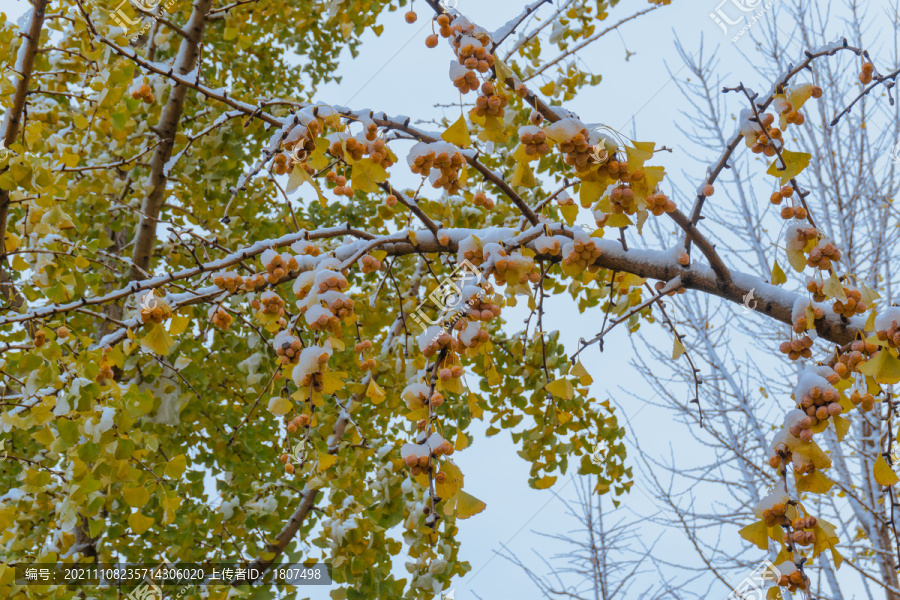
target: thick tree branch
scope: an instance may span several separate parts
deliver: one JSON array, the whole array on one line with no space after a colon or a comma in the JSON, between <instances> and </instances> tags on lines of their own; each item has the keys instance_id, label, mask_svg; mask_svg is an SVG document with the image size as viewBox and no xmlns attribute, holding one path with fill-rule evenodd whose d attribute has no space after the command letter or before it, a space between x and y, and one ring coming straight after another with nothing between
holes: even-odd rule
<instances>
[{"instance_id":1,"label":"thick tree branch","mask_svg":"<svg viewBox=\"0 0 900 600\"><path fill-rule=\"evenodd\" d=\"M159 121L155 129L160 138L160 142L150 162L151 168L150 180L152 187L142 203L142 215L133 244L132 262L133 266L129 275L132 280L143 278L140 270L149 270L150 260L156 237L157 219L165 198L167 179L165 171L165 165L171 157L178 125L182 115L188 86L175 84L172 88L168 99L161 112ZM195 0L192 12L184 31L184 37L181 41L173 70L182 75L187 75L195 68L199 54L200 43L206 23L206 16L212 4L212 0Z\"/></svg>"},{"instance_id":2,"label":"thick tree branch","mask_svg":"<svg viewBox=\"0 0 900 600\"><path fill-rule=\"evenodd\" d=\"M6 112L0 131L0 140L7 149L14 143L18 133L25 107L34 67L35 57L37 53L48 0L34 0L30 18L20 33L24 39L18 50L16 68L20 77L15 89L12 105ZM12 285L7 283L7 275L3 266L6 255L6 232L10 202L10 190L0 189L0 297L9 298L14 294L7 293Z\"/></svg>"}]
</instances>

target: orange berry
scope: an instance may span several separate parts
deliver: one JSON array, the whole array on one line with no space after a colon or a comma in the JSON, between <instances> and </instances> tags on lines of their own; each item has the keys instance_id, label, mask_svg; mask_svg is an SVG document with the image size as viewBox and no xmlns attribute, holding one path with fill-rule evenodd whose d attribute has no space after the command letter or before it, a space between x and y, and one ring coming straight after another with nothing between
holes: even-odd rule
<instances>
[{"instance_id":1,"label":"orange berry","mask_svg":"<svg viewBox=\"0 0 900 600\"><path fill-rule=\"evenodd\" d=\"M63 339L67 337L69 333L69 330L64 326L62 326L58 328L57 333L57 337L61 339Z\"/></svg>"},{"instance_id":2,"label":"orange berry","mask_svg":"<svg viewBox=\"0 0 900 600\"><path fill-rule=\"evenodd\" d=\"M290 463L286 463L288 464L285 464L285 473L289 475L293 474L295 470L294 465Z\"/></svg>"},{"instance_id":3,"label":"orange berry","mask_svg":"<svg viewBox=\"0 0 900 600\"><path fill-rule=\"evenodd\" d=\"M707 197L711 197L714 193L714 186L710 184L706 184L702 189L702 194Z\"/></svg>"},{"instance_id":4,"label":"orange berry","mask_svg":"<svg viewBox=\"0 0 900 600\"><path fill-rule=\"evenodd\" d=\"M411 24L416 22L417 18L417 14L413 11L408 11L405 15L405 19L407 23Z\"/></svg>"},{"instance_id":5,"label":"orange berry","mask_svg":"<svg viewBox=\"0 0 900 600\"><path fill-rule=\"evenodd\" d=\"M426 47L431 48L435 48L438 44L438 36L435 34L430 34L426 39Z\"/></svg>"}]
</instances>

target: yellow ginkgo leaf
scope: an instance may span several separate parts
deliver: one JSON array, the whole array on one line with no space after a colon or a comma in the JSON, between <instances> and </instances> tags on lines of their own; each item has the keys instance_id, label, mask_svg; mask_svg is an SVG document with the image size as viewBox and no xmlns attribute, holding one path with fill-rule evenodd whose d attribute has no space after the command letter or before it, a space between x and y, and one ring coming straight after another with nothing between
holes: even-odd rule
<instances>
[{"instance_id":1,"label":"yellow ginkgo leaf","mask_svg":"<svg viewBox=\"0 0 900 600\"><path fill-rule=\"evenodd\" d=\"M441 138L446 141L459 147L468 148L472 143L466 120L464 116L460 116L460 118L445 131L441 134Z\"/></svg>"},{"instance_id":2,"label":"yellow ginkgo leaf","mask_svg":"<svg viewBox=\"0 0 900 600\"><path fill-rule=\"evenodd\" d=\"M781 179L781 185L785 185L793 178L803 171L809 164L812 155L806 153L783 150L781 154L781 158L776 157L766 173ZM782 157L784 161L784 167L782 170Z\"/></svg>"},{"instance_id":3,"label":"yellow ginkgo leaf","mask_svg":"<svg viewBox=\"0 0 900 600\"><path fill-rule=\"evenodd\" d=\"M544 476L534 482L534 487L537 489L545 489L551 487L557 480L557 476Z\"/></svg>"},{"instance_id":4,"label":"yellow ginkgo leaf","mask_svg":"<svg viewBox=\"0 0 900 600\"><path fill-rule=\"evenodd\" d=\"M174 343L171 336L162 325L153 323L150 327L147 333L141 340L141 345L144 349L160 355L167 355L170 351L171 347Z\"/></svg>"},{"instance_id":5,"label":"yellow ginkgo leaf","mask_svg":"<svg viewBox=\"0 0 900 600\"><path fill-rule=\"evenodd\" d=\"M878 384L894 384L900 382L900 360L887 349L882 349L873 357L862 365L859 370L862 374L872 377Z\"/></svg>"},{"instance_id":6,"label":"yellow ginkgo leaf","mask_svg":"<svg viewBox=\"0 0 900 600\"><path fill-rule=\"evenodd\" d=\"M574 397L574 388L571 382L564 378L560 378L548 383L545 387L546 390L555 396L568 400Z\"/></svg>"},{"instance_id":7,"label":"yellow ginkgo leaf","mask_svg":"<svg viewBox=\"0 0 900 600\"><path fill-rule=\"evenodd\" d=\"M882 486L887 487L895 485L900 479L887 463L883 456L879 455L874 466L874 476L877 483Z\"/></svg>"},{"instance_id":8,"label":"yellow ginkgo leaf","mask_svg":"<svg viewBox=\"0 0 900 600\"><path fill-rule=\"evenodd\" d=\"M774 285L781 285L787 281L786 275L776 260L773 265L772 272L770 278L770 282Z\"/></svg>"},{"instance_id":9,"label":"yellow ginkgo leaf","mask_svg":"<svg viewBox=\"0 0 900 600\"><path fill-rule=\"evenodd\" d=\"M293 404L289 399L282 397L272 397L268 403L267 409L272 415L279 416L286 414L293 408Z\"/></svg>"},{"instance_id":10,"label":"yellow ginkgo leaf","mask_svg":"<svg viewBox=\"0 0 900 600\"><path fill-rule=\"evenodd\" d=\"M465 519L481 512L486 508L486 504L482 501L469 494L464 491L460 490L457 496L457 517L460 519Z\"/></svg>"},{"instance_id":11,"label":"yellow ginkgo leaf","mask_svg":"<svg viewBox=\"0 0 900 600\"><path fill-rule=\"evenodd\" d=\"M581 385L588 386L594 381L583 365L579 360L572 368L569 373L570 375L578 377Z\"/></svg>"},{"instance_id":12,"label":"yellow ginkgo leaf","mask_svg":"<svg viewBox=\"0 0 900 600\"><path fill-rule=\"evenodd\" d=\"M318 470L321 472L325 471L335 464L337 460L337 457L327 453L319 452Z\"/></svg>"},{"instance_id":13,"label":"yellow ginkgo leaf","mask_svg":"<svg viewBox=\"0 0 900 600\"><path fill-rule=\"evenodd\" d=\"M673 354L672 356L673 360L676 360L686 352L685 346L681 342L676 336L674 340Z\"/></svg>"},{"instance_id":14,"label":"yellow ginkgo leaf","mask_svg":"<svg viewBox=\"0 0 900 600\"><path fill-rule=\"evenodd\" d=\"M370 379L366 392L366 397L372 400L373 404L377 405L384 401L386 395L384 391L377 383L374 379Z\"/></svg>"},{"instance_id":15,"label":"yellow ginkgo leaf","mask_svg":"<svg viewBox=\"0 0 900 600\"><path fill-rule=\"evenodd\" d=\"M164 469L165 475L170 478L177 479L182 475L186 468L186 458L184 454L179 454L168 461Z\"/></svg>"},{"instance_id":16,"label":"yellow ginkgo leaf","mask_svg":"<svg viewBox=\"0 0 900 600\"><path fill-rule=\"evenodd\" d=\"M762 550L767 550L768 546L768 529L765 522L761 520L743 528L738 532L741 537L760 548Z\"/></svg>"},{"instance_id":17,"label":"yellow ginkgo leaf","mask_svg":"<svg viewBox=\"0 0 900 600\"><path fill-rule=\"evenodd\" d=\"M123 498L128 505L132 507L139 508L145 505L150 500L150 493L142 486L137 486L135 487L123 489Z\"/></svg>"},{"instance_id":18,"label":"yellow ginkgo leaf","mask_svg":"<svg viewBox=\"0 0 900 600\"><path fill-rule=\"evenodd\" d=\"M154 523L154 519L143 515L139 512L135 512L128 517L127 521L132 531L137 535L141 535L147 531Z\"/></svg>"}]
</instances>

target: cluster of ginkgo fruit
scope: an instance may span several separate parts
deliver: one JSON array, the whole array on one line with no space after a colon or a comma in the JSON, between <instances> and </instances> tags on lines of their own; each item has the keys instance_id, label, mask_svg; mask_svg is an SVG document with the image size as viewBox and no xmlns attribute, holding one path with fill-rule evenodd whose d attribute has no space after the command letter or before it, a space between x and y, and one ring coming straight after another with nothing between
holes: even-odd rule
<instances>
[{"instance_id":1,"label":"cluster of ginkgo fruit","mask_svg":"<svg viewBox=\"0 0 900 600\"><path fill-rule=\"evenodd\" d=\"M566 163L571 166L575 166L577 170L583 170L589 166L597 163L594 153L594 148L589 142L589 134L587 129L583 129L566 140L562 141L559 145L560 151L564 153L564 159ZM607 163L607 167L610 171L610 176L612 176L612 167Z\"/></svg>"},{"instance_id":2,"label":"cluster of ginkgo fruit","mask_svg":"<svg viewBox=\"0 0 900 600\"><path fill-rule=\"evenodd\" d=\"M843 351L833 355L828 363L841 379L849 379L854 372L859 372L859 368L868 360L868 357L877 352L879 345L862 340L855 340Z\"/></svg>"},{"instance_id":3,"label":"cluster of ginkgo fruit","mask_svg":"<svg viewBox=\"0 0 900 600\"><path fill-rule=\"evenodd\" d=\"M833 262L841 261L841 251L830 242L823 243L825 244L820 243L812 248L807 259L807 265L822 270L830 270Z\"/></svg>"},{"instance_id":4,"label":"cluster of ginkgo fruit","mask_svg":"<svg viewBox=\"0 0 900 600\"><path fill-rule=\"evenodd\" d=\"M233 321L233 317L223 308L220 306L214 309L210 317L210 321L214 326L223 331L229 328Z\"/></svg>"},{"instance_id":5,"label":"cluster of ginkgo fruit","mask_svg":"<svg viewBox=\"0 0 900 600\"><path fill-rule=\"evenodd\" d=\"M354 351L361 359L373 348L373 343L369 340L364 340L355 344ZM368 358L365 360L361 360L360 364L362 371L368 371L374 369L378 362L373 358Z\"/></svg>"},{"instance_id":6,"label":"cluster of ginkgo fruit","mask_svg":"<svg viewBox=\"0 0 900 600\"><path fill-rule=\"evenodd\" d=\"M794 436L808 443L812 438L813 433L811 428L817 425L819 421L826 421L830 417L840 415L843 411L843 407L839 404L840 394L836 389L830 387L822 388L816 386L800 399L800 407L808 415L798 423L799 435ZM835 384L839 378L835 375L833 379Z\"/></svg>"},{"instance_id":7,"label":"cluster of ginkgo fruit","mask_svg":"<svg viewBox=\"0 0 900 600\"><path fill-rule=\"evenodd\" d=\"M363 274L367 274L378 271L383 267L382 262L371 255L366 254L362 256L359 261L360 269Z\"/></svg>"},{"instance_id":8,"label":"cluster of ginkgo fruit","mask_svg":"<svg viewBox=\"0 0 900 600\"><path fill-rule=\"evenodd\" d=\"M809 585L809 579L798 569L788 574L781 574L776 582L778 586L788 588L789 592L793 594L798 590L805 591Z\"/></svg>"},{"instance_id":9,"label":"cluster of ginkgo fruit","mask_svg":"<svg viewBox=\"0 0 900 600\"><path fill-rule=\"evenodd\" d=\"M471 320L476 321L488 322L501 315L501 307L493 302L489 294L493 290L487 282L482 285L488 286L483 292L472 297L467 304L467 315Z\"/></svg>"},{"instance_id":10,"label":"cluster of ginkgo fruit","mask_svg":"<svg viewBox=\"0 0 900 600\"><path fill-rule=\"evenodd\" d=\"M335 139L329 147L328 152L335 157L350 163L361 160L366 152L368 152L368 145L351 136L349 136L342 140L340 139Z\"/></svg>"},{"instance_id":11,"label":"cluster of ginkgo fruit","mask_svg":"<svg viewBox=\"0 0 900 600\"><path fill-rule=\"evenodd\" d=\"M812 355L811 349L814 342L807 334L803 336L796 338L790 341L785 341L780 344L779 351L784 354L788 355L790 360L797 360L800 358L810 358Z\"/></svg>"},{"instance_id":12,"label":"cluster of ginkgo fruit","mask_svg":"<svg viewBox=\"0 0 900 600\"><path fill-rule=\"evenodd\" d=\"M104 347L102 357L100 361L98 374L95 380L101 384L105 381L114 379L113 362L109 357L109 354L113 351L111 346Z\"/></svg>"},{"instance_id":13,"label":"cluster of ginkgo fruit","mask_svg":"<svg viewBox=\"0 0 900 600\"><path fill-rule=\"evenodd\" d=\"M793 543L800 546L808 546L814 544L816 540L815 532L813 530L817 525L817 519L813 516L797 517L791 522L792 532L786 534L785 539L785 544Z\"/></svg>"},{"instance_id":14,"label":"cluster of ginkgo fruit","mask_svg":"<svg viewBox=\"0 0 900 600\"><path fill-rule=\"evenodd\" d=\"M335 171L329 171L326 175L326 180L330 183L335 185L333 191L336 195L341 196L352 197L354 193L352 187L347 185L347 179L344 175L340 175Z\"/></svg>"},{"instance_id":15,"label":"cluster of ginkgo fruit","mask_svg":"<svg viewBox=\"0 0 900 600\"><path fill-rule=\"evenodd\" d=\"M797 334L802 334L811 328L806 315L799 316L792 326L792 330ZM814 321L824 318L824 310L820 307L812 307Z\"/></svg>"},{"instance_id":16,"label":"cluster of ginkgo fruit","mask_svg":"<svg viewBox=\"0 0 900 600\"><path fill-rule=\"evenodd\" d=\"M871 83L873 79L874 71L874 64L868 61L863 64L860 72L858 78L863 85L867 85Z\"/></svg>"},{"instance_id":17,"label":"cluster of ginkgo fruit","mask_svg":"<svg viewBox=\"0 0 900 600\"><path fill-rule=\"evenodd\" d=\"M595 263L602 253L601 249L597 247L593 239L590 238L586 239L579 239L573 240L570 252L563 258L563 265L574 265L580 270L588 270L595 273L600 268ZM564 249L569 249L568 243Z\"/></svg>"},{"instance_id":18,"label":"cluster of ginkgo fruit","mask_svg":"<svg viewBox=\"0 0 900 600\"><path fill-rule=\"evenodd\" d=\"M805 247L805 242L816 239L818 238L819 234L815 227L809 226L811 227L798 227L796 230L796 240L801 243L800 248ZM820 299L813 298L818 302L822 301L826 298L824 296Z\"/></svg>"},{"instance_id":19,"label":"cluster of ginkgo fruit","mask_svg":"<svg viewBox=\"0 0 900 600\"><path fill-rule=\"evenodd\" d=\"M131 95L133 99L138 99L142 101L147 104L153 104L155 101L155 97L149 85L143 84L133 91Z\"/></svg>"},{"instance_id":20,"label":"cluster of ginkgo fruit","mask_svg":"<svg viewBox=\"0 0 900 600\"><path fill-rule=\"evenodd\" d=\"M625 214L632 214L636 211L634 190L630 187L624 184L620 184L612 189L609 196L612 209L614 213Z\"/></svg>"},{"instance_id":21,"label":"cluster of ginkgo fruit","mask_svg":"<svg viewBox=\"0 0 900 600\"><path fill-rule=\"evenodd\" d=\"M835 313L847 318L860 314L866 311L868 307L862 300L862 295L859 290L844 287L843 291L847 301L835 300L832 308Z\"/></svg>"},{"instance_id":22,"label":"cluster of ginkgo fruit","mask_svg":"<svg viewBox=\"0 0 900 600\"><path fill-rule=\"evenodd\" d=\"M494 268L491 274L493 275L495 280L498 285L503 285L510 283L514 285L527 280L532 283L537 283L541 278L540 272L536 270L534 260L523 255L519 251L514 251L509 256L504 248L499 248L494 251L498 257L494 264Z\"/></svg>"},{"instance_id":23,"label":"cluster of ginkgo fruit","mask_svg":"<svg viewBox=\"0 0 900 600\"><path fill-rule=\"evenodd\" d=\"M295 379L295 383L301 388L308 387L315 391L320 392L324 389L324 375L321 368L327 364L330 356L329 352L321 352L314 360L320 369L309 372L305 372L299 380Z\"/></svg>"},{"instance_id":24,"label":"cluster of ginkgo fruit","mask_svg":"<svg viewBox=\"0 0 900 600\"><path fill-rule=\"evenodd\" d=\"M762 130L757 135L756 141L751 145L751 151L757 154L761 153L768 157L773 157L784 145L783 138L783 134L780 128L774 126L775 116L770 113L765 113L761 116L760 123Z\"/></svg>"},{"instance_id":25,"label":"cluster of ginkgo fruit","mask_svg":"<svg viewBox=\"0 0 900 600\"><path fill-rule=\"evenodd\" d=\"M682 284L666 293L667 296L673 296L677 294L685 294L687 290ZM665 287L667 283L663 281L659 281L654 284L654 288L657 292L661 292Z\"/></svg>"},{"instance_id":26,"label":"cluster of ginkgo fruit","mask_svg":"<svg viewBox=\"0 0 900 600\"><path fill-rule=\"evenodd\" d=\"M675 211L677 207L674 201L670 199L667 195L661 192L656 192L649 195L645 199L648 211L655 216L659 216L665 213L670 213Z\"/></svg>"},{"instance_id":27,"label":"cluster of ginkgo fruit","mask_svg":"<svg viewBox=\"0 0 900 600\"><path fill-rule=\"evenodd\" d=\"M454 452L453 445L445 440L443 443L433 448L429 454L420 456L412 455L408 455L404 460L404 464L410 468L410 475L415 476L423 473L428 472L430 459L432 458L436 459L442 456L451 456ZM446 478L446 474L439 470L435 475L435 480L442 483ZM438 475L442 475L441 481L438 481Z\"/></svg>"},{"instance_id":28,"label":"cluster of ginkgo fruit","mask_svg":"<svg viewBox=\"0 0 900 600\"><path fill-rule=\"evenodd\" d=\"M265 266L267 273L268 282L273 285L279 283L285 276L298 269L297 259L292 256L283 255L275 253Z\"/></svg>"},{"instance_id":29,"label":"cluster of ginkgo fruit","mask_svg":"<svg viewBox=\"0 0 900 600\"><path fill-rule=\"evenodd\" d=\"M259 310L261 309L264 314L272 314L280 317L285 314L285 301L275 293L271 291L267 291L260 296L259 300L255 299L251 300L251 306L255 309Z\"/></svg>"},{"instance_id":30,"label":"cluster of ginkgo fruit","mask_svg":"<svg viewBox=\"0 0 900 600\"><path fill-rule=\"evenodd\" d=\"M529 156L542 156L550 153L550 147L547 141L547 135L543 130L533 131L530 128L520 134L520 142L522 143L525 154Z\"/></svg>"},{"instance_id":31,"label":"cluster of ginkgo fruit","mask_svg":"<svg viewBox=\"0 0 900 600\"><path fill-rule=\"evenodd\" d=\"M489 197L482 191L479 191L474 194L473 200L473 204L476 206L482 207L488 210L492 209L496 206L494 200Z\"/></svg>"},{"instance_id":32,"label":"cluster of ginkgo fruit","mask_svg":"<svg viewBox=\"0 0 900 600\"><path fill-rule=\"evenodd\" d=\"M890 347L895 348L900 347L900 327L897 320L892 320L890 327L886 330L880 330L876 332L878 339L887 343Z\"/></svg>"},{"instance_id":33,"label":"cluster of ginkgo fruit","mask_svg":"<svg viewBox=\"0 0 900 600\"><path fill-rule=\"evenodd\" d=\"M476 100L476 106L472 109L471 113L479 117L484 117L488 116L502 118L504 114L508 101L506 97L498 93L493 84L488 81L481 85L481 93Z\"/></svg>"},{"instance_id":34,"label":"cluster of ginkgo fruit","mask_svg":"<svg viewBox=\"0 0 900 600\"><path fill-rule=\"evenodd\" d=\"M326 303L326 305L337 318L342 319L346 319L350 317L354 314L354 307L355 303L352 299L341 294L335 294L329 297L329 295L325 294L323 299Z\"/></svg>"},{"instance_id":35,"label":"cluster of ginkgo fruit","mask_svg":"<svg viewBox=\"0 0 900 600\"><path fill-rule=\"evenodd\" d=\"M301 340L289 334L279 334L280 337L276 336L276 340L280 340L280 344L276 344L275 352L278 357L278 362L283 365L292 364L296 364L298 360L302 348L302 344Z\"/></svg>"},{"instance_id":36,"label":"cluster of ginkgo fruit","mask_svg":"<svg viewBox=\"0 0 900 600\"><path fill-rule=\"evenodd\" d=\"M412 173L428 176L433 168L438 169L441 174L432 183L433 188L442 188L452 195L460 192L461 186L459 179L461 168L466 162L464 156L458 152L451 153L444 151L437 153L432 149L425 154L416 156L411 167Z\"/></svg>"},{"instance_id":37,"label":"cluster of ginkgo fruit","mask_svg":"<svg viewBox=\"0 0 900 600\"><path fill-rule=\"evenodd\" d=\"M243 285L244 281L240 275L234 272L225 272L219 273L213 276L213 284L232 293L234 293Z\"/></svg>"},{"instance_id":38,"label":"cluster of ginkgo fruit","mask_svg":"<svg viewBox=\"0 0 900 600\"><path fill-rule=\"evenodd\" d=\"M152 321L158 324L162 324L166 320L170 318L172 314L171 310L167 303L161 300L155 300L155 304L152 308L148 306L141 309L140 313L141 323L147 323Z\"/></svg>"}]
</instances>

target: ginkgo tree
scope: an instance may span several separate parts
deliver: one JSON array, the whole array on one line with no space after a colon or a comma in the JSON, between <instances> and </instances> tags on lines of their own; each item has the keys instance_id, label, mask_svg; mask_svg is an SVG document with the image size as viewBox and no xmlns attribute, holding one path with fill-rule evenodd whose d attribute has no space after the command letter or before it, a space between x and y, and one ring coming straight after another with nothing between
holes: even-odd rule
<instances>
[{"instance_id":1,"label":"ginkgo tree","mask_svg":"<svg viewBox=\"0 0 900 600\"><path fill-rule=\"evenodd\" d=\"M698 180L691 206L677 206L652 141L635 141L565 108L566 102L599 79L572 67L567 58L621 25L670 2L657 0L603 28L618 2L534 2L491 32L453 8L428 0L411 10L402 2L183 2L110 8L78 0L34 0L27 16L0 29L4 118L0 186L3 407L0 422L7 455L3 468L1 591L8 597L66 597L66 587L17 584L12 567L31 561L192 562L250 559L263 571L280 562L328 562L337 585L332 598L433 598L468 570L455 535L469 517L489 510L466 486L452 455L468 451L475 420L489 421L488 436L508 429L531 470L530 485L544 490L570 469L597 477L596 493L622 495L632 487L620 427L610 403L589 397L592 377L576 355L620 323L632 330L660 318L674 333L673 360L688 355L661 300L682 293L709 294L739 304L753 291L756 311L785 324L784 360L806 360L791 398L784 398L784 428L772 437L769 466L781 479L740 534L761 549L778 548L778 585L770 594L809 588L804 563L828 550L838 563L836 527L809 513L805 495L829 493L828 459L815 440L828 427L844 437L855 411L883 411L884 386L900 381L900 309L886 306L842 261L842 249L817 227L802 180L810 159L790 139L805 126L804 106L833 91L805 78L809 65L846 52L859 59L858 95L892 88L900 71L878 69L866 50L843 42L808 51L763 94L737 86L747 105L727 149ZM434 97L472 107L434 132L384 112L317 102L317 87L336 78L340 51L359 52L361 34L387 19L430 20L433 33L425 39L436 65L449 65L445 90ZM769 273L743 273L729 267L700 224L706 204L721 201L714 184L738 151L767 156L772 196L786 222L782 262ZM604 323L594 339L568 351L542 324L546 298L563 295ZM681 230L681 242L664 252L636 246L650 218L671 222ZM270 589L241 582L232 589L211 586L203 595L270 597ZM504 310L523 302L535 316L519 332L503 322ZM898 481L883 457L873 475L885 487ZM402 551L411 558L401 579L392 570ZM594 444L607 446L601 465L590 460ZM208 476L214 477L219 503L209 503ZM540 87L532 80L549 72L558 76ZM419 184L397 187L401 175Z\"/></svg>"}]
</instances>

